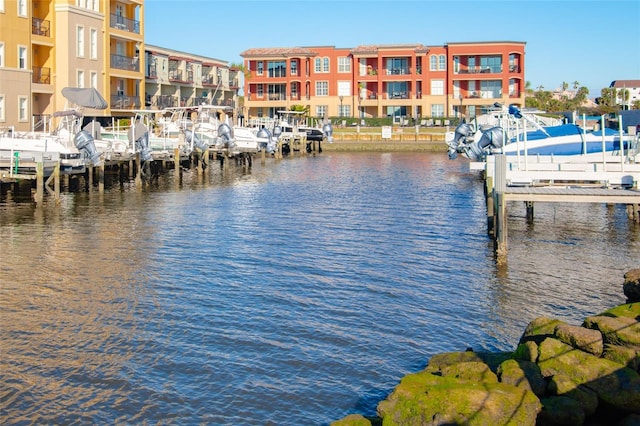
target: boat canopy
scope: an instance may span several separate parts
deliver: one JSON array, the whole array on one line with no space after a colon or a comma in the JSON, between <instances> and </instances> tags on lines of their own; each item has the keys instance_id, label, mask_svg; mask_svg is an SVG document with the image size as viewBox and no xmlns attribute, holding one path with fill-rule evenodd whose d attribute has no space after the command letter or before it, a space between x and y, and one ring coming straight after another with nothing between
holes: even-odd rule
<instances>
[{"instance_id":1,"label":"boat canopy","mask_svg":"<svg viewBox=\"0 0 640 426\"><path fill-rule=\"evenodd\" d=\"M108 105L106 101L95 88L82 88L66 87L61 90L63 96L70 102L79 106L87 108L100 109L106 109Z\"/></svg>"}]
</instances>

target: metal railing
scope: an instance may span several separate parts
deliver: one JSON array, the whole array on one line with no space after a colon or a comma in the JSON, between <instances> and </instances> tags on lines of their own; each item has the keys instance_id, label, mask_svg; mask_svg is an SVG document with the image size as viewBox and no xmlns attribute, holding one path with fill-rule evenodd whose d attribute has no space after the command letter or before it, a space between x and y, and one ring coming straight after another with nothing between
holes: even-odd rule
<instances>
[{"instance_id":1,"label":"metal railing","mask_svg":"<svg viewBox=\"0 0 640 426\"><path fill-rule=\"evenodd\" d=\"M50 36L50 22L51 21L33 17L32 20L32 35L38 35L48 37Z\"/></svg>"},{"instance_id":2,"label":"metal railing","mask_svg":"<svg viewBox=\"0 0 640 426\"><path fill-rule=\"evenodd\" d=\"M51 69L47 67L33 67L32 82L39 84L50 84L51 80Z\"/></svg>"},{"instance_id":3,"label":"metal railing","mask_svg":"<svg viewBox=\"0 0 640 426\"><path fill-rule=\"evenodd\" d=\"M111 68L133 71L139 71L139 57L132 57L120 55L112 54L111 57Z\"/></svg>"},{"instance_id":4,"label":"metal railing","mask_svg":"<svg viewBox=\"0 0 640 426\"><path fill-rule=\"evenodd\" d=\"M119 15L111 14L110 17L110 27L117 29L131 32L139 34L140 32L140 22L135 20L129 19Z\"/></svg>"},{"instance_id":5,"label":"metal railing","mask_svg":"<svg viewBox=\"0 0 640 426\"><path fill-rule=\"evenodd\" d=\"M140 102L139 98L134 96L116 95L111 95L111 109L135 109L140 108Z\"/></svg>"}]
</instances>

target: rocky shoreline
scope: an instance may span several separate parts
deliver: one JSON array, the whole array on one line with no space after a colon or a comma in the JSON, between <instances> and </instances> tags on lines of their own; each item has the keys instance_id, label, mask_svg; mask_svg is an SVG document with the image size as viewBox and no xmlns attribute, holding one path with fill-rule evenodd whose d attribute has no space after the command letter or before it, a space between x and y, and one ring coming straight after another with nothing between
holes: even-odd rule
<instances>
[{"instance_id":1,"label":"rocky shoreline","mask_svg":"<svg viewBox=\"0 0 640 426\"><path fill-rule=\"evenodd\" d=\"M377 417L366 417L359 414L352 414L334 422L330 426L421 425L612 425L621 426L640 425L640 269L633 269L624 274L623 290L628 302L596 315L587 317L579 327L551 318L536 318L527 325L514 352L496 353L477 353L472 351L444 353L433 356L423 371L405 376L388 397L377 405Z\"/></svg>"}]
</instances>

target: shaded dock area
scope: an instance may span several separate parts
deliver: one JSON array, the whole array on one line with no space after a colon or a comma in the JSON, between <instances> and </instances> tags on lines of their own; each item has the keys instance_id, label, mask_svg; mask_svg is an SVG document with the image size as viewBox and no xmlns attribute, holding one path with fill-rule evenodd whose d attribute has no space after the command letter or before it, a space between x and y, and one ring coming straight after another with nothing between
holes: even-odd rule
<instances>
[{"instance_id":1,"label":"shaded dock area","mask_svg":"<svg viewBox=\"0 0 640 426\"><path fill-rule=\"evenodd\" d=\"M498 262L506 261L508 242L508 202L524 202L527 220L534 220L534 203L588 203L625 204L629 219L640 224L640 164L630 163L588 163L584 162L556 163L545 161L524 164L516 163L502 154L487 156L486 163L471 163L471 169L484 170L488 232L494 239Z\"/></svg>"}]
</instances>

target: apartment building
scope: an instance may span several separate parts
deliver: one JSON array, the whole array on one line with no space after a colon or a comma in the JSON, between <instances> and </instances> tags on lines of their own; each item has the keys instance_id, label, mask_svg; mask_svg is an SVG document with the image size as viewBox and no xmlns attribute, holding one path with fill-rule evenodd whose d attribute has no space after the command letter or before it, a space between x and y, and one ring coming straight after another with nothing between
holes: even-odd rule
<instances>
[{"instance_id":1,"label":"apartment building","mask_svg":"<svg viewBox=\"0 0 640 426\"><path fill-rule=\"evenodd\" d=\"M202 104L235 107L240 86L240 70L230 66L226 61L150 45L146 45L145 58L146 76L145 93L145 107L153 109L160 109L170 107L194 107Z\"/></svg>"},{"instance_id":2,"label":"apartment building","mask_svg":"<svg viewBox=\"0 0 640 426\"><path fill-rule=\"evenodd\" d=\"M56 125L53 113L64 109L67 103L60 91L65 87L93 87L106 99L109 108L102 110L85 110L86 116L105 117L131 117L137 109L197 105L204 102L231 106L235 105L240 82L239 71L223 61L154 46L146 47L144 41L144 0L0 0L0 127L12 127L19 131L39 130Z\"/></svg>"},{"instance_id":3,"label":"apartment building","mask_svg":"<svg viewBox=\"0 0 640 426\"><path fill-rule=\"evenodd\" d=\"M295 47L287 48L252 48L241 53L247 74L244 85L245 101L245 113L252 117L273 117L280 110L289 109L296 104L308 107L312 117L412 117L416 118L474 116L497 102L524 106L525 69L524 65L525 43L509 41L483 42L450 43L440 46L428 46L417 44L358 46L354 48L336 48L332 46Z\"/></svg>"}]
</instances>

